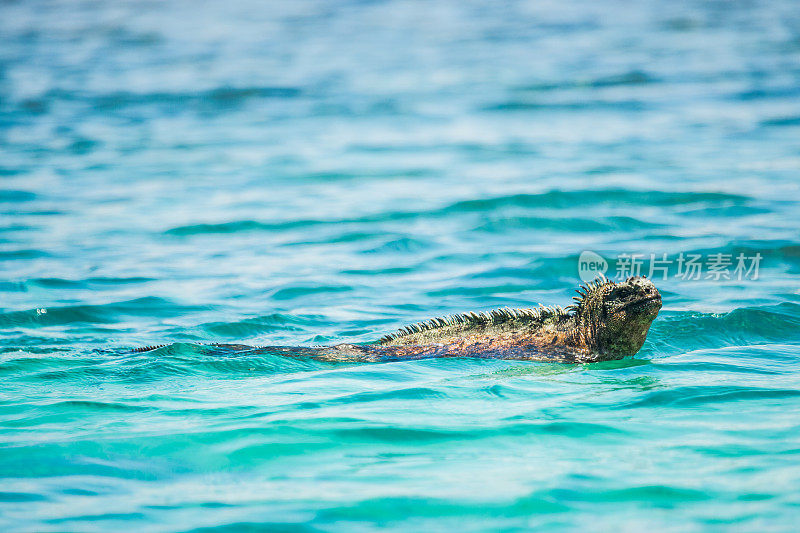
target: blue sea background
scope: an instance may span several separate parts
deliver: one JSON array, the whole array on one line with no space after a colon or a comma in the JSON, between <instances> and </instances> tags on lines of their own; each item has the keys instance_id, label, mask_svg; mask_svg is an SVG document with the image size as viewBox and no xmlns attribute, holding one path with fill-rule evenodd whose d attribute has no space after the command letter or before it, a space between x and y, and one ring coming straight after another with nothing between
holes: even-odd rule
<instances>
[{"instance_id":1,"label":"blue sea background","mask_svg":"<svg viewBox=\"0 0 800 533\"><path fill-rule=\"evenodd\" d=\"M266 2L32 1L0 2L0 529L13 531L192 530L368 531L379 527L409 531L517 531L536 528L590 531L791 531L800 517L800 13L795 1L622 2L322 1ZM699 280L655 279L665 302L642 351L634 359L586 365L461 359L335 365L262 353L227 353L202 346L206 342L301 345L370 341L409 322L461 311L569 302L578 283L578 256L588 249L613 262L620 253L762 256L757 279ZM130 347L167 343L154 352L130 353Z\"/></svg>"}]
</instances>

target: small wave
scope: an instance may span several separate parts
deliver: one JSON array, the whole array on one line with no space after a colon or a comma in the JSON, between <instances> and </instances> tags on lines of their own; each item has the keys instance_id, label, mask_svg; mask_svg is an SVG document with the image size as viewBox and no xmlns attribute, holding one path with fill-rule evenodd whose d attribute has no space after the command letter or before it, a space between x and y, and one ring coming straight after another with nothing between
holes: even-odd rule
<instances>
[{"instance_id":1,"label":"small wave","mask_svg":"<svg viewBox=\"0 0 800 533\"><path fill-rule=\"evenodd\" d=\"M46 501L50 498L40 494L15 492L0 492L0 502L11 503L20 503L35 502Z\"/></svg>"},{"instance_id":2,"label":"small wave","mask_svg":"<svg viewBox=\"0 0 800 533\"><path fill-rule=\"evenodd\" d=\"M234 322L215 322L203 324L200 328L216 336L242 339L261 334L277 331L295 331L304 329L297 326L314 324L319 317L313 317L275 313L268 315L246 319Z\"/></svg>"},{"instance_id":3,"label":"small wave","mask_svg":"<svg viewBox=\"0 0 800 533\"><path fill-rule=\"evenodd\" d=\"M269 223L250 220L197 224L175 227L164 232L168 235L188 236L202 234L226 234L253 231L276 231L301 228L313 226L325 222L314 220L296 220L283 222Z\"/></svg>"},{"instance_id":4,"label":"small wave","mask_svg":"<svg viewBox=\"0 0 800 533\"><path fill-rule=\"evenodd\" d=\"M800 126L800 116L780 116L767 119L761 121L761 126L772 127L783 127Z\"/></svg>"},{"instance_id":5,"label":"small wave","mask_svg":"<svg viewBox=\"0 0 800 533\"><path fill-rule=\"evenodd\" d=\"M377 517L381 517L380 524L393 524L402 523L410 517L424 518L429 517L475 517L479 519L487 515L496 513L502 516L537 516L541 514L568 512L570 507L559 502L550 495L539 493L514 501L510 505L502 501L464 501L417 497L392 497L370 498L346 505L340 505L318 511L318 519L335 523L344 521L361 520L373 520Z\"/></svg>"},{"instance_id":6,"label":"small wave","mask_svg":"<svg viewBox=\"0 0 800 533\"><path fill-rule=\"evenodd\" d=\"M729 206L718 206L700 207L684 210L679 213L683 216L703 217L714 218L728 217L735 218L742 218L750 216L760 215L773 212L773 210L763 207L748 205L731 205Z\"/></svg>"},{"instance_id":7,"label":"small wave","mask_svg":"<svg viewBox=\"0 0 800 533\"><path fill-rule=\"evenodd\" d=\"M157 281L157 278L147 277L141 277L136 276L132 277L94 277L86 278L86 282L91 284L106 285L118 285L137 284Z\"/></svg>"},{"instance_id":8,"label":"small wave","mask_svg":"<svg viewBox=\"0 0 800 533\"><path fill-rule=\"evenodd\" d=\"M0 291L11 292L23 292L27 291L27 287L25 283L21 282L0 281Z\"/></svg>"},{"instance_id":9,"label":"small wave","mask_svg":"<svg viewBox=\"0 0 800 533\"><path fill-rule=\"evenodd\" d=\"M686 502L710 500L714 498L715 494L697 490L663 485L645 485L642 486L608 490L597 490L585 492L581 492L566 490L556 490L554 496L565 501L580 502L644 502L648 503L659 502L663 503L672 502Z\"/></svg>"},{"instance_id":10,"label":"small wave","mask_svg":"<svg viewBox=\"0 0 800 533\"><path fill-rule=\"evenodd\" d=\"M485 212L508 207L572 209L593 205L629 205L633 206L652 205L668 207L706 203L711 204L730 203L741 204L751 200L748 196L718 192L699 191L695 192L676 192L652 190L608 189L583 189L574 191L556 190L535 194L515 194L482 199L459 201L442 209L443 213L468 211L475 212Z\"/></svg>"},{"instance_id":11,"label":"small wave","mask_svg":"<svg viewBox=\"0 0 800 533\"><path fill-rule=\"evenodd\" d=\"M78 515L61 518L57 518L46 520L47 523L56 524L63 524L73 522L88 522L92 523L99 522L118 522L121 524L127 523L132 520L143 520L147 517L142 513L135 512L131 513L105 513Z\"/></svg>"},{"instance_id":12,"label":"small wave","mask_svg":"<svg viewBox=\"0 0 800 533\"><path fill-rule=\"evenodd\" d=\"M42 250L30 249L19 249L17 250L0 251L0 260L25 260L43 258L52 256L51 254Z\"/></svg>"},{"instance_id":13,"label":"small wave","mask_svg":"<svg viewBox=\"0 0 800 533\"><path fill-rule=\"evenodd\" d=\"M220 345L177 342L165 345L150 351L139 353L132 353L132 347L120 348L114 351L115 358L103 361L108 365L99 365L85 368L92 375L135 382L139 380L148 381L162 379L169 376L192 375L210 375L214 376L231 375L245 376L266 375L277 373L290 375L294 372L300 372L326 369L337 366L336 363L321 362L307 357L289 357L281 352L245 345Z\"/></svg>"},{"instance_id":14,"label":"small wave","mask_svg":"<svg viewBox=\"0 0 800 533\"><path fill-rule=\"evenodd\" d=\"M434 247L434 241L415 238L403 237L390 240L376 247L363 251L363 253L376 254L390 254L399 253L416 252Z\"/></svg>"},{"instance_id":15,"label":"small wave","mask_svg":"<svg viewBox=\"0 0 800 533\"><path fill-rule=\"evenodd\" d=\"M320 530L309 525L287 521L280 522L258 521L254 522L240 521L234 521L212 526L200 527L187 530L183 533L216 533L259 532L300 533L315 533Z\"/></svg>"},{"instance_id":16,"label":"small wave","mask_svg":"<svg viewBox=\"0 0 800 533\"><path fill-rule=\"evenodd\" d=\"M366 268L362 269L350 269L342 270L341 273L345 275L362 276L373 277L371 276L389 275L406 274L415 272L416 269L412 267L386 267L384 268L374 268L370 269Z\"/></svg>"},{"instance_id":17,"label":"small wave","mask_svg":"<svg viewBox=\"0 0 800 533\"><path fill-rule=\"evenodd\" d=\"M281 301L284 300L290 300L316 294L327 293L335 293L353 291L352 287L344 285L292 285L286 286L274 291L271 295L272 299Z\"/></svg>"},{"instance_id":18,"label":"small wave","mask_svg":"<svg viewBox=\"0 0 800 533\"><path fill-rule=\"evenodd\" d=\"M800 397L800 390L790 389L735 386L725 386L705 385L703 386L688 386L676 387L666 390L651 392L641 399L621 404L614 407L619 409L640 408L649 408L661 406L680 407L695 407L713 403L723 403L747 400L780 400Z\"/></svg>"},{"instance_id":19,"label":"small wave","mask_svg":"<svg viewBox=\"0 0 800 533\"><path fill-rule=\"evenodd\" d=\"M516 91L525 92L539 92L560 91L565 89L598 88L624 86L637 86L656 83L661 80L646 72L639 70L632 70L623 73L584 79L569 80L553 83L543 83L524 85L515 88Z\"/></svg>"},{"instance_id":20,"label":"small wave","mask_svg":"<svg viewBox=\"0 0 800 533\"><path fill-rule=\"evenodd\" d=\"M700 372L708 374L719 372L727 374L752 374L754 378L759 375L770 376L781 375L800 365L800 359L796 356L800 347L790 344L773 344L757 345L752 344L745 346L727 346L719 348L704 348L696 349L666 358L658 360L658 372Z\"/></svg>"},{"instance_id":21,"label":"small wave","mask_svg":"<svg viewBox=\"0 0 800 533\"><path fill-rule=\"evenodd\" d=\"M28 283L51 289L68 289L85 288L86 286L84 282L59 278L36 278L28 281Z\"/></svg>"},{"instance_id":22,"label":"small wave","mask_svg":"<svg viewBox=\"0 0 800 533\"><path fill-rule=\"evenodd\" d=\"M175 316L186 312L205 309L201 307L179 305L167 300L156 297L143 297L137 299L113 303L97 305L85 305L54 307L48 307L44 313L39 310L16 311L0 314L0 329L19 327L41 327L81 323L86 324L109 324L117 321L124 316Z\"/></svg>"},{"instance_id":23,"label":"small wave","mask_svg":"<svg viewBox=\"0 0 800 533\"><path fill-rule=\"evenodd\" d=\"M347 225L362 226L369 224L420 219L433 219L450 218L461 213L502 213L511 208L575 210L592 206L619 206L695 207L695 216L709 215L740 216L769 212L762 207L747 205L753 200L747 196L717 192L674 192L645 190L641 191L617 189L590 189L573 191L554 190L535 194L515 194L482 199L464 200L428 210L388 211L355 217L323 219L300 219L280 221L240 220L184 225L166 229L163 234L175 236L191 236L209 234L230 234L252 232L279 232L308 229L321 226L337 228ZM576 227L580 231L605 231L617 229L665 227L663 224L623 215L587 218L551 217L538 214L528 216L508 217L507 221L487 222L477 228L486 231L496 231L507 226L562 228L571 232ZM333 236L320 242L345 242L370 238L371 233L362 231L353 232L349 229L340 230L342 237ZM403 236L398 240L411 242L415 238ZM316 242L303 240L298 243Z\"/></svg>"},{"instance_id":24,"label":"small wave","mask_svg":"<svg viewBox=\"0 0 800 533\"><path fill-rule=\"evenodd\" d=\"M11 224L4 226L0 226L0 232L8 232L29 231L38 229L38 227L30 225L22 224Z\"/></svg>"},{"instance_id":25,"label":"small wave","mask_svg":"<svg viewBox=\"0 0 800 533\"><path fill-rule=\"evenodd\" d=\"M17 190L0 189L0 202L18 203L23 202L30 202L36 200L37 196L35 193L29 191Z\"/></svg>"},{"instance_id":26,"label":"small wave","mask_svg":"<svg viewBox=\"0 0 800 533\"><path fill-rule=\"evenodd\" d=\"M800 89L793 85L791 86L775 87L752 89L741 91L732 92L728 97L732 100L739 101L749 101L771 99L796 98L800 93Z\"/></svg>"},{"instance_id":27,"label":"small wave","mask_svg":"<svg viewBox=\"0 0 800 533\"><path fill-rule=\"evenodd\" d=\"M562 101L534 101L519 99L512 99L480 107L480 111L491 112L527 112L534 111L544 114L556 111L573 111L598 110L603 109L616 112L627 111L641 111L652 105L645 100L634 99L614 100L607 100L593 99L587 100L581 99Z\"/></svg>"},{"instance_id":28,"label":"small wave","mask_svg":"<svg viewBox=\"0 0 800 533\"><path fill-rule=\"evenodd\" d=\"M253 99L287 99L300 97L303 92L299 87L259 86L245 87L223 86L195 92L144 92L140 93L123 91L112 93L82 93L71 91L52 90L48 95L49 100L83 101L89 103L96 109L118 109L122 107L166 104L173 105L194 105L210 103L216 105L239 103Z\"/></svg>"},{"instance_id":29,"label":"small wave","mask_svg":"<svg viewBox=\"0 0 800 533\"><path fill-rule=\"evenodd\" d=\"M110 411L115 412L139 412L151 410L152 408L127 404L119 402L107 402L83 400L64 400L38 406L48 411L57 410L62 412L66 411L83 412L83 411L90 412Z\"/></svg>"},{"instance_id":30,"label":"small wave","mask_svg":"<svg viewBox=\"0 0 800 533\"><path fill-rule=\"evenodd\" d=\"M770 306L740 308L724 314L685 312L675 315L667 315L654 322L652 326L649 341L652 350L657 353L682 353L686 346L703 347L741 346L774 342L800 342L800 305L787 302L778 305Z\"/></svg>"},{"instance_id":31,"label":"small wave","mask_svg":"<svg viewBox=\"0 0 800 533\"><path fill-rule=\"evenodd\" d=\"M549 218L533 216L517 216L513 217L497 217L473 229L474 231L495 232L504 232L517 229L534 229L540 231L550 231L570 233L593 232L605 232L619 230L629 231L642 229L661 228L666 226L665 224L647 221L631 217L621 216L590 218L579 218L575 217L561 218Z\"/></svg>"}]
</instances>

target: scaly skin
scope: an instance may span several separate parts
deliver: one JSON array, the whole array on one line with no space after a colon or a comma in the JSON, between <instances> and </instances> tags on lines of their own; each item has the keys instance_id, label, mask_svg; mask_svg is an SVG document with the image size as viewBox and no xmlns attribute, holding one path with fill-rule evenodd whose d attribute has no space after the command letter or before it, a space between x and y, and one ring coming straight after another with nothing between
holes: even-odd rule
<instances>
[{"instance_id":1,"label":"scaly skin","mask_svg":"<svg viewBox=\"0 0 800 533\"><path fill-rule=\"evenodd\" d=\"M307 357L326 361L349 362L375 362L444 357L468 357L566 362L590 362L618 359L636 354L643 344L650 326L662 305L660 294L652 282L644 277L632 277L619 284L602 278L579 288L575 303L566 308L548 307L520 309L500 309L485 313L468 313L435 319L405 327L397 332L383 337L373 344L344 344L314 347L270 346L256 348L243 345L213 344L218 348L274 353L294 357ZM164 347L160 345L136 349L136 353Z\"/></svg>"}]
</instances>

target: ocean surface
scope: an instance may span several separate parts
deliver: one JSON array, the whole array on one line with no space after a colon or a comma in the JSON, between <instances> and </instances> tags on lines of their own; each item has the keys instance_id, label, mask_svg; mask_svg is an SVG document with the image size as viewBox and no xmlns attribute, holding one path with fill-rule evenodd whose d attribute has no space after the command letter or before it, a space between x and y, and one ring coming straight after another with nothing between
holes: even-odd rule
<instances>
[{"instance_id":1,"label":"ocean surface","mask_svg":"<svg viewBox=\"0 0 800 533\"><path fill-rule=\"evenodd\" d=\"M796 529L800 510L800 13L796 1L627 2L315 1L266 2L31 1L0 2L0 529L7 531L369 531L379 528L408 531L788 531ZM202 343L304 345L368 341L417 320L463 311L571 303L583 251L602 257L609 277L630 275L625 263L647 275L655 257L666 262L652 275L665 300L644 347L633 359L585 365L460 359L344 365L209 348ZM131 353L134 346L168 344L148 353Z\"/></svg>"}]
</instances>

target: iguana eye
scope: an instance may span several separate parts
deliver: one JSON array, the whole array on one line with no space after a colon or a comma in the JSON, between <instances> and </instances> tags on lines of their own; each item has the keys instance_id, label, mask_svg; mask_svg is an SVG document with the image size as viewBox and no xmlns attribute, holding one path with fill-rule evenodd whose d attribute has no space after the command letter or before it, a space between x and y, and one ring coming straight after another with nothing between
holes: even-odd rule
<instances>
[{"instance_id":1,"label":"iguana eye","mask_svg":"<svg viewBox=\"0 0 800 533\"><path fill-rule=\"evenodd\" d=\"M617 292L617 296L623 298L631 295L635 292L632 288L628 287L621 287Z\"/></svg>"}]
</instances>

